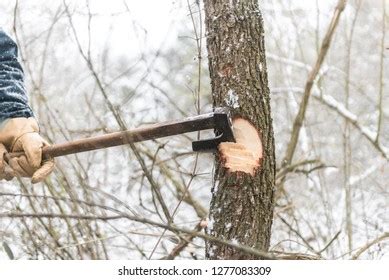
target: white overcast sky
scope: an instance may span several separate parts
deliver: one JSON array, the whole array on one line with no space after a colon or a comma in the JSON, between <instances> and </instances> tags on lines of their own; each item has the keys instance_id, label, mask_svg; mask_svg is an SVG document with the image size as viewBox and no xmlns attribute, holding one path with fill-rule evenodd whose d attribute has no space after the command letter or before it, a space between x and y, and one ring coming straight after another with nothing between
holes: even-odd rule
<instances>
[{"instance_id":1,"label":"white overcast sky","mask_svg":"<svg viewBox=\"0 0 389 280\"><path fill-rule=\"evenodd\" d=\"M92 23L93 35L92 39L96 45L103 44L105 40L100 40L100 38L109 38L112 46L115 46L115 53L129 53L129 47L133 51L149 49L157 49L162 43L176 38L177 21L187 14L186 1L158 0L112 0L108 1L102 0L90 0L90 5L91 11L94 15ZM49 22L43 23L40 12L49 9L54 12L57 7L62 4L62 0L19 0L19 6L21 10L20 17L25 29L31 26L48 25ZM0 26L7 32L12 34L13 18L13 11L15 6L16 0L0 0ZM87 41L86 16L75 16L74 21L79 36ZM78 5L78 11L86 12L85 5L86 1L66 0L71 6ZM136 26L136 33L133 27ZM129 10L127 13L127 6Z\"/></svg>"},{"instance_id":2,"label":"white overcast sky","mask_svg":"<svg viewBox=\"0 0 389 280\"><path fill-rule=\"evenodd\" d=\"M188 17L187 0L90 0L90 5L92 13L96 15L93 20L93 43L99 46L99 42L103 44L105 40L98 40L101 38L109 38L117 54L132 53L136 56L141 51L158 48L164 43L169 44L177 40L177 31L182 23L182 18ZM40 12L49 9L55 10L56 7L62 4L62 0L19 0L19 5L21 8L20 17L27 29L29 25L34 26L45 24L40 22ZM13 10L15 6L16 0L1 0L0 5L0 26L8 32L12 32L13 16ZM311 10L312 20L316 20L316 0L293 0L293 7ZM80 36L87 40L86 17L82 16L74 20L78 32ZM324 17L332 10L336 2L335 0L318 1ZM266 0L260 2L265 13L270 9L274 8L274 0ZM86 1L74 0L67 0L66 3L75 4L79 6L79 11L86 11L85 6ZM133 26L134 22L138 33L134 32ZM126 9L126 4L130 11L130 16ZM289 0L285 0L285 4L289 5ZM144 30L147 31L147 36L145 36ZM191 0L188 2L192 3L195 1Z\"/></svg>"}]
</instances>

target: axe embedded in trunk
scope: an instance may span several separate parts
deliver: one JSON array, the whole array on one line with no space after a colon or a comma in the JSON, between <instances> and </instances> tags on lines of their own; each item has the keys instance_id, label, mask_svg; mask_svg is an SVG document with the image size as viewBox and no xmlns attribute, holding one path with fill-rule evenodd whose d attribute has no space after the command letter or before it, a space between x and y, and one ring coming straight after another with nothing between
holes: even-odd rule
<instances>
[{"instance_id":1,"label":"axe embedded in trunk","mask_svg":"<svg viewBox=\"0 0 389 280\"><path fill-rule=\"evenodd\" d=\"M229 111L227 108L216 108L214 112L187 118L175 121L159 123L131 130L123 131L67 142L60 144L56 144L43 148L43 157L50 158L100 149L133 143L192 132L210 129L214 129L216 137L209 139L194 141L192 144L193 151L202 152L211 152L216 151L218 145L222 142L235 142ZM6 159L21 155L23 153L11 153L6 155Z\"/></svg>"}]
</instances>

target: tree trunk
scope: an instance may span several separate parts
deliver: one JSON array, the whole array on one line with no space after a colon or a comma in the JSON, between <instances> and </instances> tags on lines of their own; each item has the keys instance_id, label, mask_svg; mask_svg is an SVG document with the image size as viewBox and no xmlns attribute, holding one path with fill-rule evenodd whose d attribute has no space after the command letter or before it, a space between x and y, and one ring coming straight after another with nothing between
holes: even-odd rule
<instances>
[{"instance_id":1,"label":"tree trunk","mask_svg":"<svg viewBox=\"0 0 389 280\"><path fill-rule=\"evenodd\" d=\"M274 142L265 55L263 20L256 0L204 0L207 43L214 107L222 106L231 108L234 128L238 144L231 144L221 147L216 158L216 164L215 183L212 189L212 197L210 209L210 217L207 232L215 237L250 246L261 251L265 251L269 249L274 206L273 195L275 184L275 165ZM255 258L230 247L208 242L206 246L206 256L210 259L251 259Z\"/></svg>"}]
</instances>

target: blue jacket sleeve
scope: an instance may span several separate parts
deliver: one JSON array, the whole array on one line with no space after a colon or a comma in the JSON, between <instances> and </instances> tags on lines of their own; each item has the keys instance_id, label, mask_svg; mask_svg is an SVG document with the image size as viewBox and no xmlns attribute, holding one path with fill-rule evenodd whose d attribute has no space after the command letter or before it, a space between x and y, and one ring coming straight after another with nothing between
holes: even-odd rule
<instances>
[{"instance_id":1,"label":"blue jacket sleeve","mask_svg":"<svg viewBox=\"0 0 389 280\"><path fill-rule=\"evenodd\" d=\"M24 75L23 70L18 60L18 50L16 44L5 32L0 29L0 123L8 118L25 117L32 117L33 113L28 104L24 82Z\"/></svg>"}]
</instances>

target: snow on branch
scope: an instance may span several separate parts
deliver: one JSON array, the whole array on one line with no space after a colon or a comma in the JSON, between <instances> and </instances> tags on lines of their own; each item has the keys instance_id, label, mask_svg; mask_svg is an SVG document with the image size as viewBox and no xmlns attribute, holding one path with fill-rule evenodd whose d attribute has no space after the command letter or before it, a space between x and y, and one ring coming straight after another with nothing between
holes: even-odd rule
<instances>
[{"instance_id":1,"label":"snow on branch","mask_svg":"<svg viewBox=\"0 0 389 280\"><path fill-rule=\"evenodd\" d=\"M308 72L312 70L312 66L303 62L289 58L280 56L276 54L268 52L266 52L266 55L267 59L270 59L276 62L278 62L298 68L304 69ZM333 75L340 75L345 76L345 72L337 67L324 64L319 71L316 79L317 79L329 73Z\"/></svg>"},{"instance_id":2,"label":"snow on branch","mask_svg":"<svg viewBox=\"0 0 389 280\"><path fill-rule=\"evenodd\" d=\"M376 137L377 133L366 127L361 125L358 121L357 116L345 107L342 103L338 101L330 95L322 94L321 95L316 87L312 92L312 96L319 101L337 113L351 123L380 153L386 160L389 160L388 149L378 142L376 141ZM303 93L305 89L298 87L284 87L280 88L276 88L272 89L272 93L290 92L291 91L297 93Z\"/></svg>"}]
</instances>

